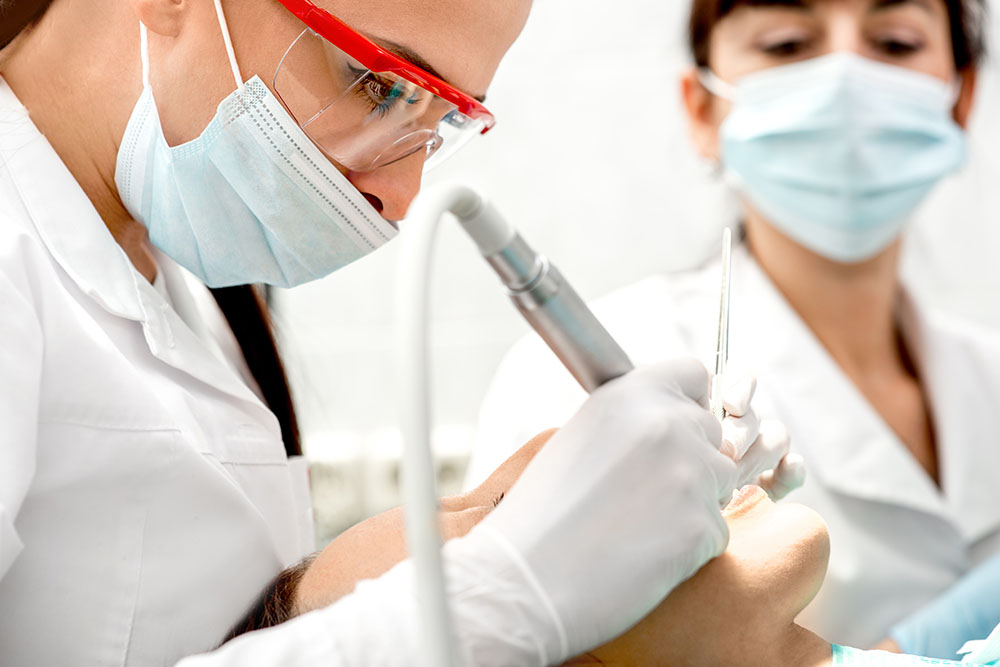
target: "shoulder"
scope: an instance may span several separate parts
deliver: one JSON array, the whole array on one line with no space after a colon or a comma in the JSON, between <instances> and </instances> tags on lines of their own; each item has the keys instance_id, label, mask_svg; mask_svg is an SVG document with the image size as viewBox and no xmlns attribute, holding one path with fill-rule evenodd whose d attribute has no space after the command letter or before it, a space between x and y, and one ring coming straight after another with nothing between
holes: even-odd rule
<instances>
[{"instance_id":1,"label":"shoulder","mask_svg":"<svg viewBox=\"0 0 1000 667\"><path fill-rule=\"evenodd\" d=\"M614 337L638 364L653 362L669 357L700 353L700 343L705 333L703 329L717 320L719 279L717 266L710 265L690 270L652 275L593 302L592 306L596 315Z\"/></svg>"},{"instance_id":2,"label":"shoulder","mask_svg":"<svg viewBox=\"0 0 1000 667\"><path fill-rule=\"evenodd\" d=\"M693 327L704 318L690 313L704 307L717 308L717 292L714 296L702 286L706 283L703 269L690 271L652 275L589 303L599 320L637 365L658 361L671 357L693 354ZM577 402L583 395L573 379L538 335L532 332L518 340L503 358L492 385L492 397L511 391L531 403L541 401L550 404L565 396L569 405Z\"/></svg>"},{"instance_id":3,"label":"shoulder","mask_svg":"<svg viewBox=\"0 0 1000 667\"><path fill-rule=\"evenodd\" d=\"M925 308L924 316L928 330L933 337L932 344L946 353L964 356L977 365L989 370L993 374L1000 374L1000 333L995 329L966 318L955 316L935 308Z\"/></svg>"}]
</instances>

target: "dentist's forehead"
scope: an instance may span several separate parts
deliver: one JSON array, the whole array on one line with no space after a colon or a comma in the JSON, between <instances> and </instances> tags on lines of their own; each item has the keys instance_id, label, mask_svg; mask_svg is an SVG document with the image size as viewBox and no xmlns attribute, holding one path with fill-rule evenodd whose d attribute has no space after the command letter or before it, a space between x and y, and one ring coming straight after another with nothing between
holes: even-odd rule
<instances>
[{"instance_id":1,"label":"dentist's forehead","mask_svg":"<svg viewBox=\"0 0 1000 667\"><path fill-rule=\"evenodd\" d=\"M361 2L342 0L317 0L317 4L372 40L393 50L440 75L445 80L468 93L477 96L484 94L502 57L521 31L531 6L531 0L506 0L502 2L483 0L368 0Z\"/></svg>"}]
</instances>

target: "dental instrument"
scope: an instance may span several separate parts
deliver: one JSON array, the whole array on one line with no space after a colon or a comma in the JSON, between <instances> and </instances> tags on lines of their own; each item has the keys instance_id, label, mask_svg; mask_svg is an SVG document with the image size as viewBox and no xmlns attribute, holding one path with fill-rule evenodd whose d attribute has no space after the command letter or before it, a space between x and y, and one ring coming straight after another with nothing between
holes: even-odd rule
<instances>
[{"instance_id":1,"label":"dental instrument","mask_svg":"<svg viewBox=\"0 0 1000 667\"><path fill-rule=\"evenodd\" d=\"M728 360L729 321L731 282L732 230L727 227L723 232L723 244L721 262L721 276L720 303L715 360L715 365L712 388L711 406L714 414L721 422L727 415L721 398L722 390L721 384Z\"/></svg>"},{"instance_id":2,"label":"dental instrument","mask_svg":"<svg viewBox=\"0 0 1000 667\"><path fill-rule=\"evenodd\" d=\"M407 537L416 572L422 629L426 642L425 664L444 667L458 664L446 593L442 560L430 435L430 375L428 324L431 258L437 231L445 212L453 215L473 240L480 252L499 277L517 309L554 352L585 390L589 392L633 369L632 362L565 279L545 257L535 252L485 197L467 186L445 185L424 190L408 212L409 228L403 232L404 246L397 293L401 319L398 367L400 371L401 410L400 421L404 439L403 476Z\"/></svg>"}]
</instances>

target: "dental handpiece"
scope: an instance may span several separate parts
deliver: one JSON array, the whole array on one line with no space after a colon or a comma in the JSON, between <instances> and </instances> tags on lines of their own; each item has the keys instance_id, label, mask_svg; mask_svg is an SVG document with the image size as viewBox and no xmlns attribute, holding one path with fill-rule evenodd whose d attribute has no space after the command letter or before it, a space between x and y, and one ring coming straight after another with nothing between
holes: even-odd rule
<instances>
[{"instance_id":1,"label":"dental handpiece","mask_svg":"<svg viewBox=\"0 0 1000 667\"><path fill-rule=\"evenodd\" d=\"M400 274L398 305L401 323L398 365L401 402L400 427L404 437L403 480L408 543L416 572L416 593L419 602L424 664L445 667L458 665L445 582L430 431L431 416L429 344L430 273L435 235L445 212L455 216L501 279L516 307L588 393L633 369L631 361L564 278L545 258L534 251L481 194L466 186L445 184L426 189L411 207L408 217L415 225L403 252Z\"/></svg>"},{"instance_id":2,"label":"dental handpiece","mask_svg":"<svg viewBox=\"0 0 1000 667\"><path fill-rule=\"evenodd\" d=\"M481 200L479 210L472 216L458 216L463 226L477 244L481 253L499 277L514 305L529 324L540 336L584 389L589 392L633 369L630 359L554 265L543 255L536 252L499 214L489 201Z\"/></svg>"}]
</instances>

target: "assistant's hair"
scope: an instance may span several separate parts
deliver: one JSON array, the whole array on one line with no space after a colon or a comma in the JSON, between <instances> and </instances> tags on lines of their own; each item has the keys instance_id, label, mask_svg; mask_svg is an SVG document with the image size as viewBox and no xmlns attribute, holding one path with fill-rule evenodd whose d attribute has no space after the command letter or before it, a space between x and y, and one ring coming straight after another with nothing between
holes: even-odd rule
<instances>
[{"instance_id":1,"label":"assistant's hair","mask_svg":"<svg viewBox=\"0 0 1000 667\"><path fill-rule=\"evenodd\" d=\"M946 6L949 18L954 61L957 69L962 70L979 65L985 55L986 45L984 32L986 9L985 0L941 0ZM743 6L766 6L799 5L795 0L692 0L688 29L689 48L696 64L700 67L708 67L711 35L716 24L737 8Z\"/></svg>"},{"instance_id":2,"label":"assistant's hair","mask_svg":"<svg viewBox=\"0 0 1000 667\"><path fill-rule=\"evenodd\" d=\"M243 634L275 626L290 620L298 615L294 602L298 586L309 567L315 559L317 554L313 554L280 573L265 589L238 623L226 635L223 644Z\"/></svg>"}]
</instances>

